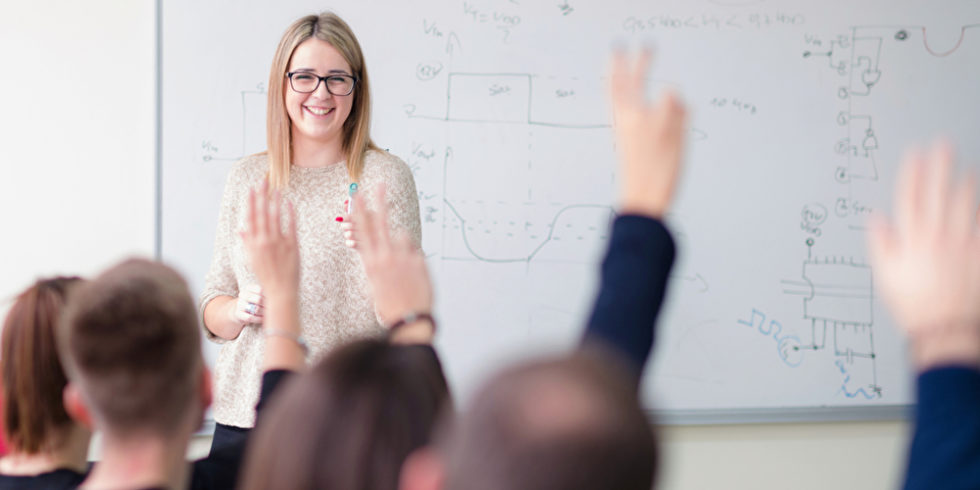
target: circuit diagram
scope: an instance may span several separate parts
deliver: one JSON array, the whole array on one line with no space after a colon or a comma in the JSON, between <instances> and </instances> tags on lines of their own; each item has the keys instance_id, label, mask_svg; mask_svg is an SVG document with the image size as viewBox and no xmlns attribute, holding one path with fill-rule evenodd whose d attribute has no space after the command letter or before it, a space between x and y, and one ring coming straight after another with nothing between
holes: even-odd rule
<instances>
[{"instance_id":1,"label":"circuit diagram","mask_svg":"<svg viewBox=\"0 0 980 490\"><path fill-rule=\"evenodd\" d=\"M831 228L836 233L865 233L864 221L874 210L875 197L890 190L891 180L885 178L885 168L892 168L896 147L906 144L895 130L879 130L880 122L889 120L887 116L879 114L883 104L875 100L875 93L893 91L899 77L908 77L899 66L895 66L896 57L920 57L937 64L959 49L968 31L978 26L962 26L958 42L946 49L938 50L929 43L929 30L922 26L853 26L848 32L829 39L807 36L802 58L824 66L837 76L838 84L835 95L841 106L834 122L840 129L840 137L832 143L838 162L828 166L840 192L822 202L808 202L801 210L799 228L805 237L806 253L799 278L781 280L783 294L801 297L802 319L810 340L797 348L802 351L827 352L832 360L831 369L839 371L841 382L838 394L843 397L873 400L883 397L884 389L880 384L877 365L879 356L875 346L875 300L872 268L853 257L853 250L827 250L822 256L814 253ZM882 151L886 146L892 149L887 162L882 161ZM838 226L830 227L830 221L837 221Z\"/></svg>"}]
</instances>

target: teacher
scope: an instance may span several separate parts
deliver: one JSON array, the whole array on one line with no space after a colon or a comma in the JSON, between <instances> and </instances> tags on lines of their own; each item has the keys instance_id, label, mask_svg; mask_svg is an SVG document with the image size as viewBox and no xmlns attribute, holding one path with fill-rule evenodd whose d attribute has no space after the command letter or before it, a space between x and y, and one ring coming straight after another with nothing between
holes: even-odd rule
<instances>
[{"instance_id":1,"label":"teacher","mask_svg":"<svg viewBox=\"0 0 980 490\"><path fill-rule=\"evenodd\" d=\"M323 357L330 349L354 339L385 334L371 300L365 273L356 251L346 246L341 223L348 215L352 189L371 194L383 183L391 216L391 227L421 243L421 227L417 192L410 168L400 159L378 148L370 138L370 86L364 58L359 43L348 25L332 12L300 18L285 31L273 58L268 86L267 119L267 152L247 156L234 165L226 181L218 222L213 257L200 303L207 338L223 345L216 363L213 413L216 424L211 453L245 436L254 423L255 404L259 398L263 337L282 333L263 330L263 298L238 231L245 228L249 190L268 178L271 192L280 192L295 207L301 262L299 300L303 341L308 346L308 363Z\"/></svg>"}]
</instances>

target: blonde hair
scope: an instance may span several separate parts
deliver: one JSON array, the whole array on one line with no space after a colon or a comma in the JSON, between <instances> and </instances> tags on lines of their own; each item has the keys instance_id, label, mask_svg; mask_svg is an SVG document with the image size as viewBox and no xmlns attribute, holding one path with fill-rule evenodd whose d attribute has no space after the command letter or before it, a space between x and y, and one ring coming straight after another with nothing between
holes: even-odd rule
<instances>
[{"instance_id":1,"label":"blonde hair","mask_svg":"<svg viewBox=\"0 0 980 490\"><path fill-rule=\"evenodd\" d=\"M364 163L364 156L367 151L379 149L370 138L370 89L368 76L361 47L349 26L334 13L326 12L318 15L308 15L297 20L286 30L278 46L272 63L268 87L267 118L267 138L269 165L269 180L272 188L281 189L288 185L290 166L292 159L292 145L291 122L284 103L284 91L287 87L286 75L292 55L297 46L308 39L315 38L326 42L338 50L350 66L357 80L354 92L350 96L354 97L351 111L343 125L343 150L346 157L346 167L353 182L360 178Z\"/></svg>"}]
</instances>

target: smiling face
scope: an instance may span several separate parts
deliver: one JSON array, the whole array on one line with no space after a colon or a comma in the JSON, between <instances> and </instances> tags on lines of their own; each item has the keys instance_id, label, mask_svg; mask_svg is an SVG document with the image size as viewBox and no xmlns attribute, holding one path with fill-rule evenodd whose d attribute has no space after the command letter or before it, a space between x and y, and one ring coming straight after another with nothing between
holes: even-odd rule
<instances>
[{"instance_id":1,"label":"smiling face","mask_svg":"<svg viewBox=\"0 0 980 490\"><path fill-rule=\"evenodd\" d=\"M343 143L343 125L351 111L354 95L338 96L330 94L327 89L325 83L321 82L313 93L300 93L293 90L287 80L284 86L284 103L291 122L292 139L307 139L327 143ZM332 74L341 74L352 75L351 67L338 50L327 42L312 37L299 44L293 52L287 72L308 72L318 76L328 76Z\"/></svg>"}]
</instances>

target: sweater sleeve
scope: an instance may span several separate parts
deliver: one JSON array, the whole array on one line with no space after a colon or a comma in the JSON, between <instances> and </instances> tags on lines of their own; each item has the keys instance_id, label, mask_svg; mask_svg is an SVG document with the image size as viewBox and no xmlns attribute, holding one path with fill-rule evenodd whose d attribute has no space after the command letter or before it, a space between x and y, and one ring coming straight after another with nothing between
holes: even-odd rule
<instances>
[{"instance_id":1,"label":"sweater sleeve","mask_svg":"<svg viewBox=\"0 0 980 490\"><path fill-rule=\"evenodd\" d=\"M216 231L211 264L205 279L205 286L199 301L199 311L201 322L208 339L217 343L223 343L227 341L216 336L204 325L204 311L209 302L219 296L226 296L237 297L239 293L232 262L232 253L236 238L235 229L238 201L238 184L240 179L237 174L240 165L236 165L228 175L222 199Z\"/></svg>"},{"instance_id":2,"label":"sweater sleeve","mask_svg":"<svg viewBox=\"0 0 980 490\"><path fill-rule=\"evenodd\" d=\"M597 342L613 349L614 353L621 356L635 372L638 380L653 348L655 322L663 302L669 275L675 256L675 245L669 232L660 221L648 217L625 215L615 219L607 252L601 267L600 286L584 336L583 343Z\"/></svg>"},{"instance_id":3,"label":"sweater sleeve","mask_svg":"<svg viewBox=\"0 0 980 490\"><path fill-rule=\"evenodd\" d=\"M915 427L910 449L907 471L903 488L907 490L930 489L980 489L980 370L964 367L944 367L923 372L918 379Z\"/></svg>"}]
</instances>

